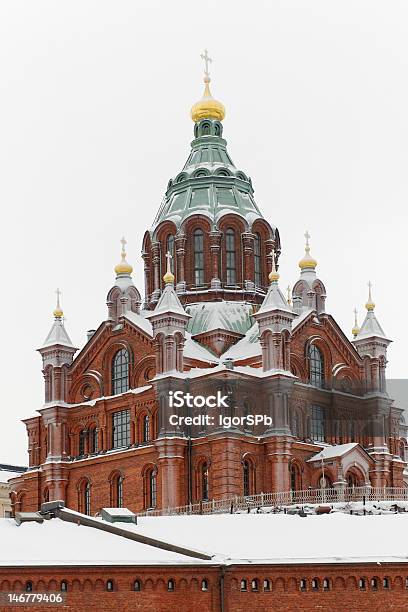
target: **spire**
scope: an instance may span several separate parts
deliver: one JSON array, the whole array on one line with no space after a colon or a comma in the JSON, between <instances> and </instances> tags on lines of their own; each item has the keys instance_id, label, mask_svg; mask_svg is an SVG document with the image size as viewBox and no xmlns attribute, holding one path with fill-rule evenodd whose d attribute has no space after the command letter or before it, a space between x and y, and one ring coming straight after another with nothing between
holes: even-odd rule
<instances>
[{"instance_id":1,"label":"spire","mask_svg":"<svg viewBox=\"0 0 408 612\"><path fill-rule=\"evenodd\" d=\"M74 348L70 338L65 328L64 324L63 315L63 311L60 304L60 299L61 293L60 289L56 289L57 299L56 309L52 312L55 318L52 326L41 348L49 347L54 345L58 345L71 348Z\"/></svg>"},{"instance_id":2,"label":"spire","mask_svg":"<svg viewBox=\"0 0 408 612\"><path fill-rule=\"evenodd\" d=\"M309 243L310 235L307 230L304 235L306 240L305 249L305 254L303 258L299 262L299 266L303 273L303 270L312 270L314 271L317 265L317 261L310 255L310 247Z\"/></svg>"},{"instance_id":3,"label":"spire","mask_svg":"<svg viewBox=\"0 0 408 612\"><path fill-rule=\"evenodd\" d=\"M194 122L198 122L202 119L213 119L221 121L225 118L225 108L223 104L212 97L210 90L209 84L211 80L209 72L209 63L212 63L212 59L208 55L207 49L206 48L201 56L205 64L204 73L204 79L205 87L203 97L195 104L193 106L191 110L191 116Z\"/></svg>"},{"instance_id":4,"label":"spire","mask_svg":"<svg viewBox=\"0 0 408 612\"><path fill-rule=\"evenodd\" d=\"M356 308L354 310L354 325L352 329L352 333L354 338L356 338L360 331L360 328L358 324L357 318L358 312Z\"/></svg>"},{"instance_id":5,"label":"spire","mask_svg":"<svg viewBox=\"0 0 408 612\"><path fill-rule=\"evenodd\" d=\"M122 237L121 242L122 246L121 255L121 259L120 263L115 266L115 272L117 276L121 275L125 275L129 276L132 274L133 270L132 266L126 261L126 252L125 247L127 243L124 237Z\"/></svg>"},{"instance_id":6,"label":"spire","mask_svg":"<svg viewBox=\"0 0 408 612\"><path fill-rule=\"evenodd\" d=\"M368 300L366 304L367 313L363 323L356 337L356 341L357 340L363 339L371 337L378 337L383 339L387 339L385 333L382 328L374 312L375 306L372 297L372 284L370 280L368 284L369 290Z\"/></svg>"},{"instance_id":7,"label":"spire","mask_svg":"<svg viewBox=\"0 0 408 612\"><path fill-rule=\"evenodd\" d=\"M281 310L287 312L294 313L281 291L278 284L279 274L276 270L275 257L274 249L271 253L272 265L272 269L269 275L269 279L271 282L268 292L260 308L257 312L256 315L265 313L266 312L274 310Z\"/></svg>"}]
</instances>

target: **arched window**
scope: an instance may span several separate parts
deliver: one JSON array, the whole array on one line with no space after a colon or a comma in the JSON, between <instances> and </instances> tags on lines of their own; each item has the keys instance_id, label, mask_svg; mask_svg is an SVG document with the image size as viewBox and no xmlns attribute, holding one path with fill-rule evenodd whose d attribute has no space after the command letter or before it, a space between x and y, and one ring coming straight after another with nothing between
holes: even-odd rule
<instances>
[{"instance_id":1,"label":"arched window","mask_svg":"<svg viewBox=\"0 0 408 612\"><path fill-rule=\"evenodd\" d=\"M244 461L243 464L243 490L244 496L249 496L250 494L250 466L248 461Z\"/></svg>"},{"instance_id":2,"label":"arched window","mask_svg":"<svg viewBox=\"0 0 408 612\"><path fill-rule=\"evenodd\" d=\"M148 492L148 508L156 508L157 502L157 473L155 469L151 469L148 475L148 489L147 494Z\"/></svg>"},{"instance_id":3,"label":"arched window","mask_svg":"<svg viewBox=\"0 0 408 612\"><path fill-rule=\"evenodd\" d=\"M25 587L25 591L28 592L32 592L33 590L33 583L31 581L27 581Z\"/></svg>"},{"instance_id":4,"label":"arched window","mask_svg":"<svg viewBox=\"0 0 408 612\"><path fill-rule=\"evenodd\" d=\"M106 590L110 592L112 592L114 589L114 585L112 580L107 580L106 585Z\"/></svg>"},{"instance_id":5,"label":"arched window","mask_svg":"<svg viewBox=\"0 0 408 612\"><path fill-rule=\"evenodd\" d=\"M95 427L89 430L89 441L90 453L97 453L98 451L98 431L96 427Z\"/></svg>"},{"instance_id":6,"label":"arched window","mask_svg":"<svg viewBox=\"0 0 408 612\"><path fill-rule=\"evenodd\" d=\"M405 445L404 441L401 441L399 446L400 452L400 457L404 462L405 460Z\"/></svg>"},{"instance_id":7,"label":"arched window","mask_svg":"<svg viewBox=\"0 0 408 612\"><path fill-rule=\"evenodd\" d=\"M257 287L262 285L262 281L261 258L261 238L259 233L255 233L254 240L254 258L255 284Z\"/></svg>"},{"instance_id":8,"label":"arched window","mask_svg":"<svg viewBox=\"0 0 408 612\"><path fill-rule=\"evenodd\" d=\"M360 578L359 581L359 589L361 590L365 590L366 586L366 583L365 578Z\"/></svg>"},{"instance_id":9,"label":"arched window","mask_svg":"<svg viewBox=\"0 0 408 612\"><path fill-rule=\"evenodd\" d=\"M119 508L123 507L123 483L124 477L120 474L114 477L111 483L112 491L111 498L111 502L113 507Z\"/></svg>"},{"instance_id":10,"label":"arched window","mask_svg":"<svg viewBox=\"0 0 408 612\"><path fill-rule=\"evenodd\" d=\"M317 578L313 578L311 582L312 591L313 590L318 590L319 588L319 580Z\"/></svg>"},{"instance_id":11,"label":"arched window","mask_svg":"<svg viewBox=\"0 0 408 612\"><path fill-rule=\"evenodd\" d=\"M313 405L311 408L310 433L312 440L317 441L324 441L325 439L324 411L322 407Z\"/></svg>"},{"instance_id":12,"label":"arched window","mask_svg":"<svg viewBox=\"0 0 408 612\"><path fill-rule=\"evenodd\" d=\"M324 578L323 581L323 590L327 591L330 590L330 582L328 578Z\"/></svg>"},{"instance_id":13,"label":"arched window","mask_svg":"<svg viewBox=\"0 0 408 612\"><path fill-rule=\"evenodd\" d=\"M315 345L311 345L309 349L309 361L310 379L310 383L315 386L320 388L324 387L324 361L321 352Z\"/></svg>"},{"instance_id":14,"label":"arched window","mask_svg":"<svg viewBox=\"0 0 408 612\"><path fill-rule=\"evenodd\" d=\"M300 489L300 485L299 482L300 480L298 467L294 464L292 464L290 468L290 481L291 491L296 491Z\"/></svg>"},{"instance_id":15,"label":"arched window","mask_svg":"<svg viewBox=\"0 0 408 612\"><path fill-rule=\"evenodd\" d=\"M201 466L201 497L202 501L208 501L209 497L209 474L208 465L209 464L205 463Z\"/></svg>"},{"instance_id":16,"label":"arched window","mask_svg":"<svg viewBox=\"0 0 408 612\"><path fill-rule=\"evenodd\" d=\"M167 588L168 591L174 591L175 589L175 583L173 579L169 579L168 581Z\"/></svg>"},{"instance_id":17,"label":"arched window","mask_svg":"<svg viewBox=\"0 0 408 612\"><path fill-rule=\"evenodd\" d=\"M236 285L236 253L235 236L235 232L231 227L226 230L225 238L226 242L225 244L226 248L226 285Z\"/></svg>"},{"instance_id":18,"label":"arched window","mask_svg":"<svg viewBox=\"0 0 408 612\"><path fill-rule=\"evenodd\" d=\"M269 579L264 579L263 584L263 590L266 591L270 591L271 589L271 583Z\"/></svg>"},{"instance_id":19,"label":"arched window","mask_svg":"<svg viewBox=\"0 0 408 612\"><path fill-rule=\"evenodd\" d=\"M175 263L175 240L173 235L168 235L166 243L166 254L170 253L171 256L170 261L170 268L172 273L174 274L175 266L174 261ZM166 267L167 269L167 264Z\"/></svg>"},{"instance_id":20,"label":"arched window","mask_svg":"<svg viewBox=\"0 0 408 612\"><path fill-rule=\"evenodd\" d=\"M139 592L141 589L141 584L140 580L135 580L133 586L133 590L137 592Z\"/></svg>"},{"instance_id":21,"label":"arched window","mask_svg":"<svg viewBox=\"0 0 408 612\"><path fill-rule=\"evenodd\" d=\"M79 434L79 456L81 456L85 455L86 445L87 434L87 430L81 430Z\"/></svg>"},{"instance_id":22,"label":"arched window","mask_svg":"<svg viewBox=\"0 0 408 612\"><path fill-rule=\"evenodd\" d=\"M86 515L90 515L90 494L91 486L89 480L83 480L80 484L78 490L78 511Z\"/></svg>"},{"instance_id":23,"label":"arched window","mask_svg":"<svg viewBox=\"0 0 408 612\"><path fill-rule=\"evenodd\" d=\"M246 579L242 579L240 583L240 587L241 591L246 591L247 589L247 583Z\"/></svg>"},{"instance_id":24,"label":"arched window","mask_svg":"<svg viewBox=\"0 0 408 612\"><path fill-rule=\"evenodd\" d=\"M194 256L194 283L196 286L200 286L204 284L204 235L202 229L196 229L193 234Z\"/></svg>"},{"instance_id":25,"label":"arched window","mask_svg":"<svg viewBox=\"0 0 408 612\"><path fill-rule=\"evenodd\" d=\"M204 591L208 591L208 581L205 579L203 579L201 583L201 590Z\"/></svg>"},{"instance_id":26,"label":"arched window","mask_svg":"<svg viewBox=\"0 0 408 612\"><path fill-rule=\"evenodd\" d=\"M259 589L258 585L258 581L255 577L251 582L251 590L254 591L258 591Z\"/></svg>"},{"instance_id":27,"label":"arched window","mask_svg":"<svg viewBox=\"0 0 408 612\"><path fill-rule=\"evenodd\" d=\"M307 580L304 578L303 577L300 581L300 585L299 583L300 589L302 591L306 591L307 589Z\"/></svg>"},{"instance_id":28,"label":"arched window","mask_svg":"<svg viewBox=\"0 0 408 612\"><path fill-rule=\"evenodd\" d=\"M373 577L371 580L371 587L373 590L377 590L378 588L378 581L376 577Z\"/></svg>"},{"instance_id":29,"label":"arched window","mask_svg":"<svg viewBox=\"0 0 408 612\"><path fill-rule=\"evenodd\" d=\"M120 349L115 355L113 359L112 368L112 394L114 395L126 392L129 388L129 352L125 349Z\"/></svg>"},{"instance_id":30,"label":"arched window","mask_svg":"<svg viewBox=\"0 0 408 612\"><path fill-rule=\"evenodd\" d=\"M143 442L148 442L150 439L150 420L148 415L143 416Z\"/></svg>"},{"instance_id":31,"label":"arched window","mask_svg":"<svg viewBox=\"0 0 408 612\"><path fill-rule=\"evenodd\" d=\"M62 580L60 586L60 590L63 592L67 592L68 590L68 584L66 580Z\"/></svg>"},{"instance_id":32,"label":"arched window","mask_svg":"<svg viewBox=\"0 0 408 612\"><path fill-rule=\"evenodd\" d=\"M390 582L388 577L384 577L383 580L383 588L385 589L389 589L390 587Z\"/></svg>"}]
</instances>

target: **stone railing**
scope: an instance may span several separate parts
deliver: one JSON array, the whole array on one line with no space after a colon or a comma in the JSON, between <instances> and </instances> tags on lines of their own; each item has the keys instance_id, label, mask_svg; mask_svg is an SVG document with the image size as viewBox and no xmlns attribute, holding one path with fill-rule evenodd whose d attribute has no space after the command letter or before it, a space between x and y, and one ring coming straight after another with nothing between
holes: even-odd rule
<instances>
[{"instance_id":1,"label":"stone railing","mask_svg":"<svg viewBox=\"0 0 408 612\"><path fill-rule=\"evenodd\" d=\"M151 509L138 513L138 516L156 516L190 514L230 513L268 507L272 508L281 508L293 505L322 504L331 504L344 502L383 501L408 501L408 488L402 487L386 487L376 488L368 487L350 487L339 489L332 488L318 489L310 489L295 491L260 493L255 495L238 497L238 496L224 499L204 501L179 507L160 509Z\"/></svg>"}]
</instances>

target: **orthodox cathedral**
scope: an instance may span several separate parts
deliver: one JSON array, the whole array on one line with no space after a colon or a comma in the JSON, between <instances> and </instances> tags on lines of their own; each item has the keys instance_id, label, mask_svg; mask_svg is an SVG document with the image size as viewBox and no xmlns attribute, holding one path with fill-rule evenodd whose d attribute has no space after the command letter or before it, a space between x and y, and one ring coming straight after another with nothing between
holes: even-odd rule
<instances>
[{"instance_id":1,"label":"orthodox cathedral","mask_svg":"<svg viewBox=\"0 0 408 612\"><path fill-rule=\"evenodd\" d=\"M96 330L89 330L86 344L80 349L74 347L66 330L59 295L51 329L40 349L45 389L45 404L25 422L28 438L29 470L12 481L13 511L36 511L44 501L63 500L68 507L93 516L104 507L126 507L136 512L259 493L297 491L327 487L341 491L348 487L404 487L406 431L401 411L387 394L385 378L389 340L377 319L370 285L366 318L359 329L356 321L350 341L325 307L326 289L317 272L317 262L312 256L307 231L304 257L299 260L299 278L286 296L279 286L280 235L277 227L268 222L255 201L251 177L234 165L223 135L224 105L211 96L207 53L205 57L204 95L190 110L195 134L185 166L170 181L157 215L143 239L144 298L134 284L123 238L121 260L115 268L116 277L107 295L107 315ZM207 419L193 419L205 409L192 408L189 423L171 420L170 391L185 390L204 395L227 391L228 408L205 408ZM233 425L225 428L212 416L220 413L231 418ZM269 419L258 421L256 415L266 415Z\"/></svg>"}]
</instances>

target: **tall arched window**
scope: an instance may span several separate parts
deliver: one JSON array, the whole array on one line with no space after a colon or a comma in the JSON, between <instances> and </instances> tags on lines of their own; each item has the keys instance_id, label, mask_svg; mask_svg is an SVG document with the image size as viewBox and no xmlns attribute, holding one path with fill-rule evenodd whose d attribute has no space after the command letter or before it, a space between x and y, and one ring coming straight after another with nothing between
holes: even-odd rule
<instances>
[{"instance_id":1,"label":"tall arched window","mask_svg":"<svg viewBox=\"0 0 408 612\"><path fill-rule=\"evenodd\" d=\"M157 504L157 473L155 469L152 469L148 475L148 508L155 508Z\"/></svg>"},{"instance_id":2,"label":"tall arched window","mask_svg":"<svg viewBox=\"0 0 408 612\"><path fill-rule=\"evenodd\" d=\"M209 497L209 475L208 464L204 463L201 468L201 485L202 501L208 501Z\"/></svg>"},{"instance_id":3,"label":"tall arched window","mask_svg":"<svg viewBox=\"0 0 408 612\"><path fill-rule=\"evenodd\" d=\"M317 387L324 388L324 363L323 356L321 352L315 345L311 345L309 349L309 359L310 381L311 384Z\"/></svg>"},{"instance_id":4,"label":"tall arched window","mask_svg":"<svg viewBox=\"0 0 408 612\"><path fill-rule=\"evenodd\" d=\"M123 505L123 476L121 475L117 478L116 484L117 508L121 508Z\"/></svg>"},{"instance_id":5,"label":"tall arched window","mask_svg":"<svg viewBox=\"0 0 408 612\"><path fill-rule=\"evenodd\" d=\"M254 240L254 266L255 278L254 278L256 286L261 286L262 284L261 256L261 238L259 233L255 233Z\"/></svg>"},{"instance_id":6,"label":"tall arched window","mask_svg":"<svg viewBox=\"0 0 408 612\"><path fill-rule=\"evenodd\" d=\"M112 394L114 395L126 392L129 388L129 352L125 349L120 349L115 355L113 359L112 366Z\"/></svg>"},{"instance_id":7,"label":"tall arched window","mask_svg":"<svg viewBox=\"0 0 408 612\"><path fill-rule=\"evenodd\" d=\"M89 443L90 453L97 453L98 451L98 431L97 427L95 427L89 430Z\"/></svg>"},{"instance_id":8,"label":"tall arched window","mask_svg":"<svg viewBox=\"0 0 408 612\"><path fill-rule=\"evenodd\" d=\"M226 285L236 285L236 251L235 236L235 232L232 228L228 228L225 235L226 237Z\"/></svg>"},{"instance_id":9,"label":"tall arched window","mask_svg":"<svg viewBox=\"0 0 408 612\"><path fill-rule=\"evenodd\" d=\"M193 234L194 254L194 282L196 286L200 286L204 284L204 235L202 229L196 229Z\"/></svg>"},{"instance_id":10,"label":"tall arched window","mask_svg":"<svg viewBox=\"0 0 408 612\"><path fill-rule=\"evenodd\" d=\"M143 416L143 442L148 442L150 439L150 420L148 415Z\"/></svg>"},{"instance_id":11,"label":"tall arched window","mask_svg":"<svg viewBox=\"0 0 408 612\"><path fill-rule=\"evenodd\" d=\"M90 515L90 501L91 503L90 496L91 486L89 480L84 480L80 485L78 492L78 508L79 512L84 513L82 514Z\"/></svg>"},{"instance_id":12,"label":"tall arched window","mask_svg":"<svg viewBox=\"0 0 408 612\"><path fill-rule=\"evenodd\" d=\"M83 456L85 453L85 448L87 436L87 430L81 430L79 436L79 456Z\"/></svg>"},{"instance_id":13,"label":"tall arched window","mask_svg":"<svg viewBox=\"0 0 408 612\"><path fill-rule=\"evenodd\" d=\"M171 254L170 264L171 271L174 275L175 265L175 240L173 235L169 235L167 238L166 245L166 254L169 253ZM167 265L166 263L166 267L167 269Z\"/></svg>"},{"instance_id":14,"label":"tall arched window","mask_svg":"<svg viewBox=\"0 0 408 612\"><path fill-rule=\"evenodd\" d=\"M243 490L244 496L249 496L250 494L250 466L248 461L244 461L243 466Z\"/></svg>"}]
</instances>

